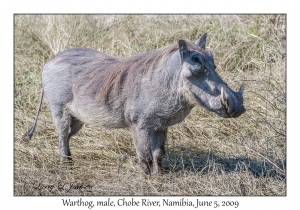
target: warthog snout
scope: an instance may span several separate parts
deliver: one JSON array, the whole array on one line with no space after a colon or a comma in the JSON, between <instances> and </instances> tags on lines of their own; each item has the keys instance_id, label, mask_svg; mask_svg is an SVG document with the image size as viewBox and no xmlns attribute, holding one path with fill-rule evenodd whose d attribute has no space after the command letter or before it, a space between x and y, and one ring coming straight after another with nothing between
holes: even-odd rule
<instances>
[{"instance_id":1,"label":"warthog snout","mask_svg":"<svg viewBox=\"0 0 300 210\"><path fill-rule=\"evenodd\" d=\"M220 99L224 109L227 111L225 112L229 115L226 117L231 117L236 118L246 111L246 110L243 104L243 86L241 86L239 91L230 93L230 94L225 92L225 88L221 87L221 92Z\"/></svg>"}]
</instances>

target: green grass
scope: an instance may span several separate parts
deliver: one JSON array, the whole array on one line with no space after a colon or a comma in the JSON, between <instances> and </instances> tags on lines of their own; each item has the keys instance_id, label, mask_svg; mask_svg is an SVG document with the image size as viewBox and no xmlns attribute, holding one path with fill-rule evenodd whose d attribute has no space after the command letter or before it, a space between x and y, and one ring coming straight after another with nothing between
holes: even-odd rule
<instances>
[{"instance_id":1,"label":"green grass","mask_svg":"<svg viewBox=\"0 0 300 210\"><path fill-rule=\"evenodd\" d=\"M286 15L14 15L14 40L14 138L14 195L249 195L253 196L268 195L286 195L286 50ZM199 107L194 108L189 116L180 124L170 127L168 132L167 153L163 161L164 175L144 177L138 165L130 131L126 129L113 130L102 128L96 130L87 125L75 136L71 140L71 150L75 162L73 167L61 165L59 161L57 135L46 100L44 100L36 131L30 142L26 143L21 140L22 135L30 128L34 120L41 88L41 73L44 63L58 52L73 47L89 47L114 56L124 57L159 48L183 38L195 41L203 32L208 32L207 48L214 54L217 71L226 83L236 91L241 84L245 85L244 102L247 112L237 119L224 119ZM74 182L90 188L66 190L56 187L63 182L67 186ZM51 190L47 188L37 189L37 186L57 186Z\"/></svg>"}]
</instances>

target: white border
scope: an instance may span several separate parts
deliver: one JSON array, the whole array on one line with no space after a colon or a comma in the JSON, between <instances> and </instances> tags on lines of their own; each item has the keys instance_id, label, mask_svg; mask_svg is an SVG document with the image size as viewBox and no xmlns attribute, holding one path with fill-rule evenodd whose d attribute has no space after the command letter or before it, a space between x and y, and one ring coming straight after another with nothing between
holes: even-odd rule
<instances>
[{"instance_id":1,"label":"white border","mask_svg":"<svg viewBox=\"0 0 300 210\"><path fill-rule=\"evenodd\" d=\"M39 209L45 207L56 208L63 208L61 197L14 197L13 194L13 88L13 14L18 13L287 13L287 39L288 43L287 50L287 101L288 107L287 122L288 126L287 133L287 147L288 151L287 158L287 197L199 197L203 200L237 200L241 203L239 209L281 209L298 206L299 195L298 191L299 185L298 177L299 171L298 155L299 145L298 134L299 126L298 119L299 99L298 87L295 85L299 83L299 64L295 62L299 60L299 14L297 5L289 2L275 1L261 1L256 0L248 1L198 1L160 1L156 0L148 1L95 1L65 1L61 0L43 1L36 1L28 0L26 1L10 1L2 3L0 16L1 26L1 58L1 66L0 75L1 81L0 85L1 105L1 116L3 116L0 122L1 133L0 140L2 144L1 159L1 180L0 184L1 206L12 208L19 207L23 209ZM105 197L84 197L85 200L93 200L94 202ZM112 197L116 200L123 197ZM156 197L149 197L154 200ZM156 199L161 200L161 196ZM178 209L181 207L172 207Z\"/></svg>"}]
</instances>

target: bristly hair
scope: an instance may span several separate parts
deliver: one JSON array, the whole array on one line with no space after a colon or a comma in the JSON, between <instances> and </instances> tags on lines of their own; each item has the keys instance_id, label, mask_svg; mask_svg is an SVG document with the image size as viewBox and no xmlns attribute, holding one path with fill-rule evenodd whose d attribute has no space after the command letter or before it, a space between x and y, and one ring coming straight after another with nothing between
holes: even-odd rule
<instances>
[{"instance_id":1,"label":"bristly hair","mask_svg":"<svg viewBox=\"0 0 300 210\"><path fill-rule=\"evenodd\" d=\"M110 56L106 59L98 62L93 65L94 67L93 70L87 71L82 77L81 81L77 81L80 83L84 83L88 88L90 93L97 96L97 102L99 103L102 101L107 102L110 95L116 93L120 88L127 89L127 87L121 87L127 77L133 80L128 82L125 85L128 83L137 83L141 79L143 74L147 74L150 78L155 69L159 63L166 61L169 55L174 51L178 50L178 46L177 42L176 42L169 45L156 50L144 53L139 54L126 58L122 59ZM202 49L190 41L186 41L187 45L190 50L196 50L198 51ZM100 89L99 85L98 85L100 81L104 82ZM77 87L81 85L78 83ZM94 66L96 65L99 67Z\"/></svg>"}]
</instances>

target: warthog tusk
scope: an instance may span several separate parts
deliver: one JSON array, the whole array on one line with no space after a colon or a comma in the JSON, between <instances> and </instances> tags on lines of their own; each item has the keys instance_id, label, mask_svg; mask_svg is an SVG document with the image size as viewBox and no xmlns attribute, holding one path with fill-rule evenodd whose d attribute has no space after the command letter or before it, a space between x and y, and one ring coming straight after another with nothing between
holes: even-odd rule
<instances>
[{"instance_id":1,"label":"warthog tusk","mask_svg":"<svg viewBox=\"0 0 300 210\"><path fill-rule=\"evenodd\" d=\"M227 101L223 87L221 89L221 101L223 105L224 105L226 109L228 109L228 105Z\"/></svg>"}]
</instances>

